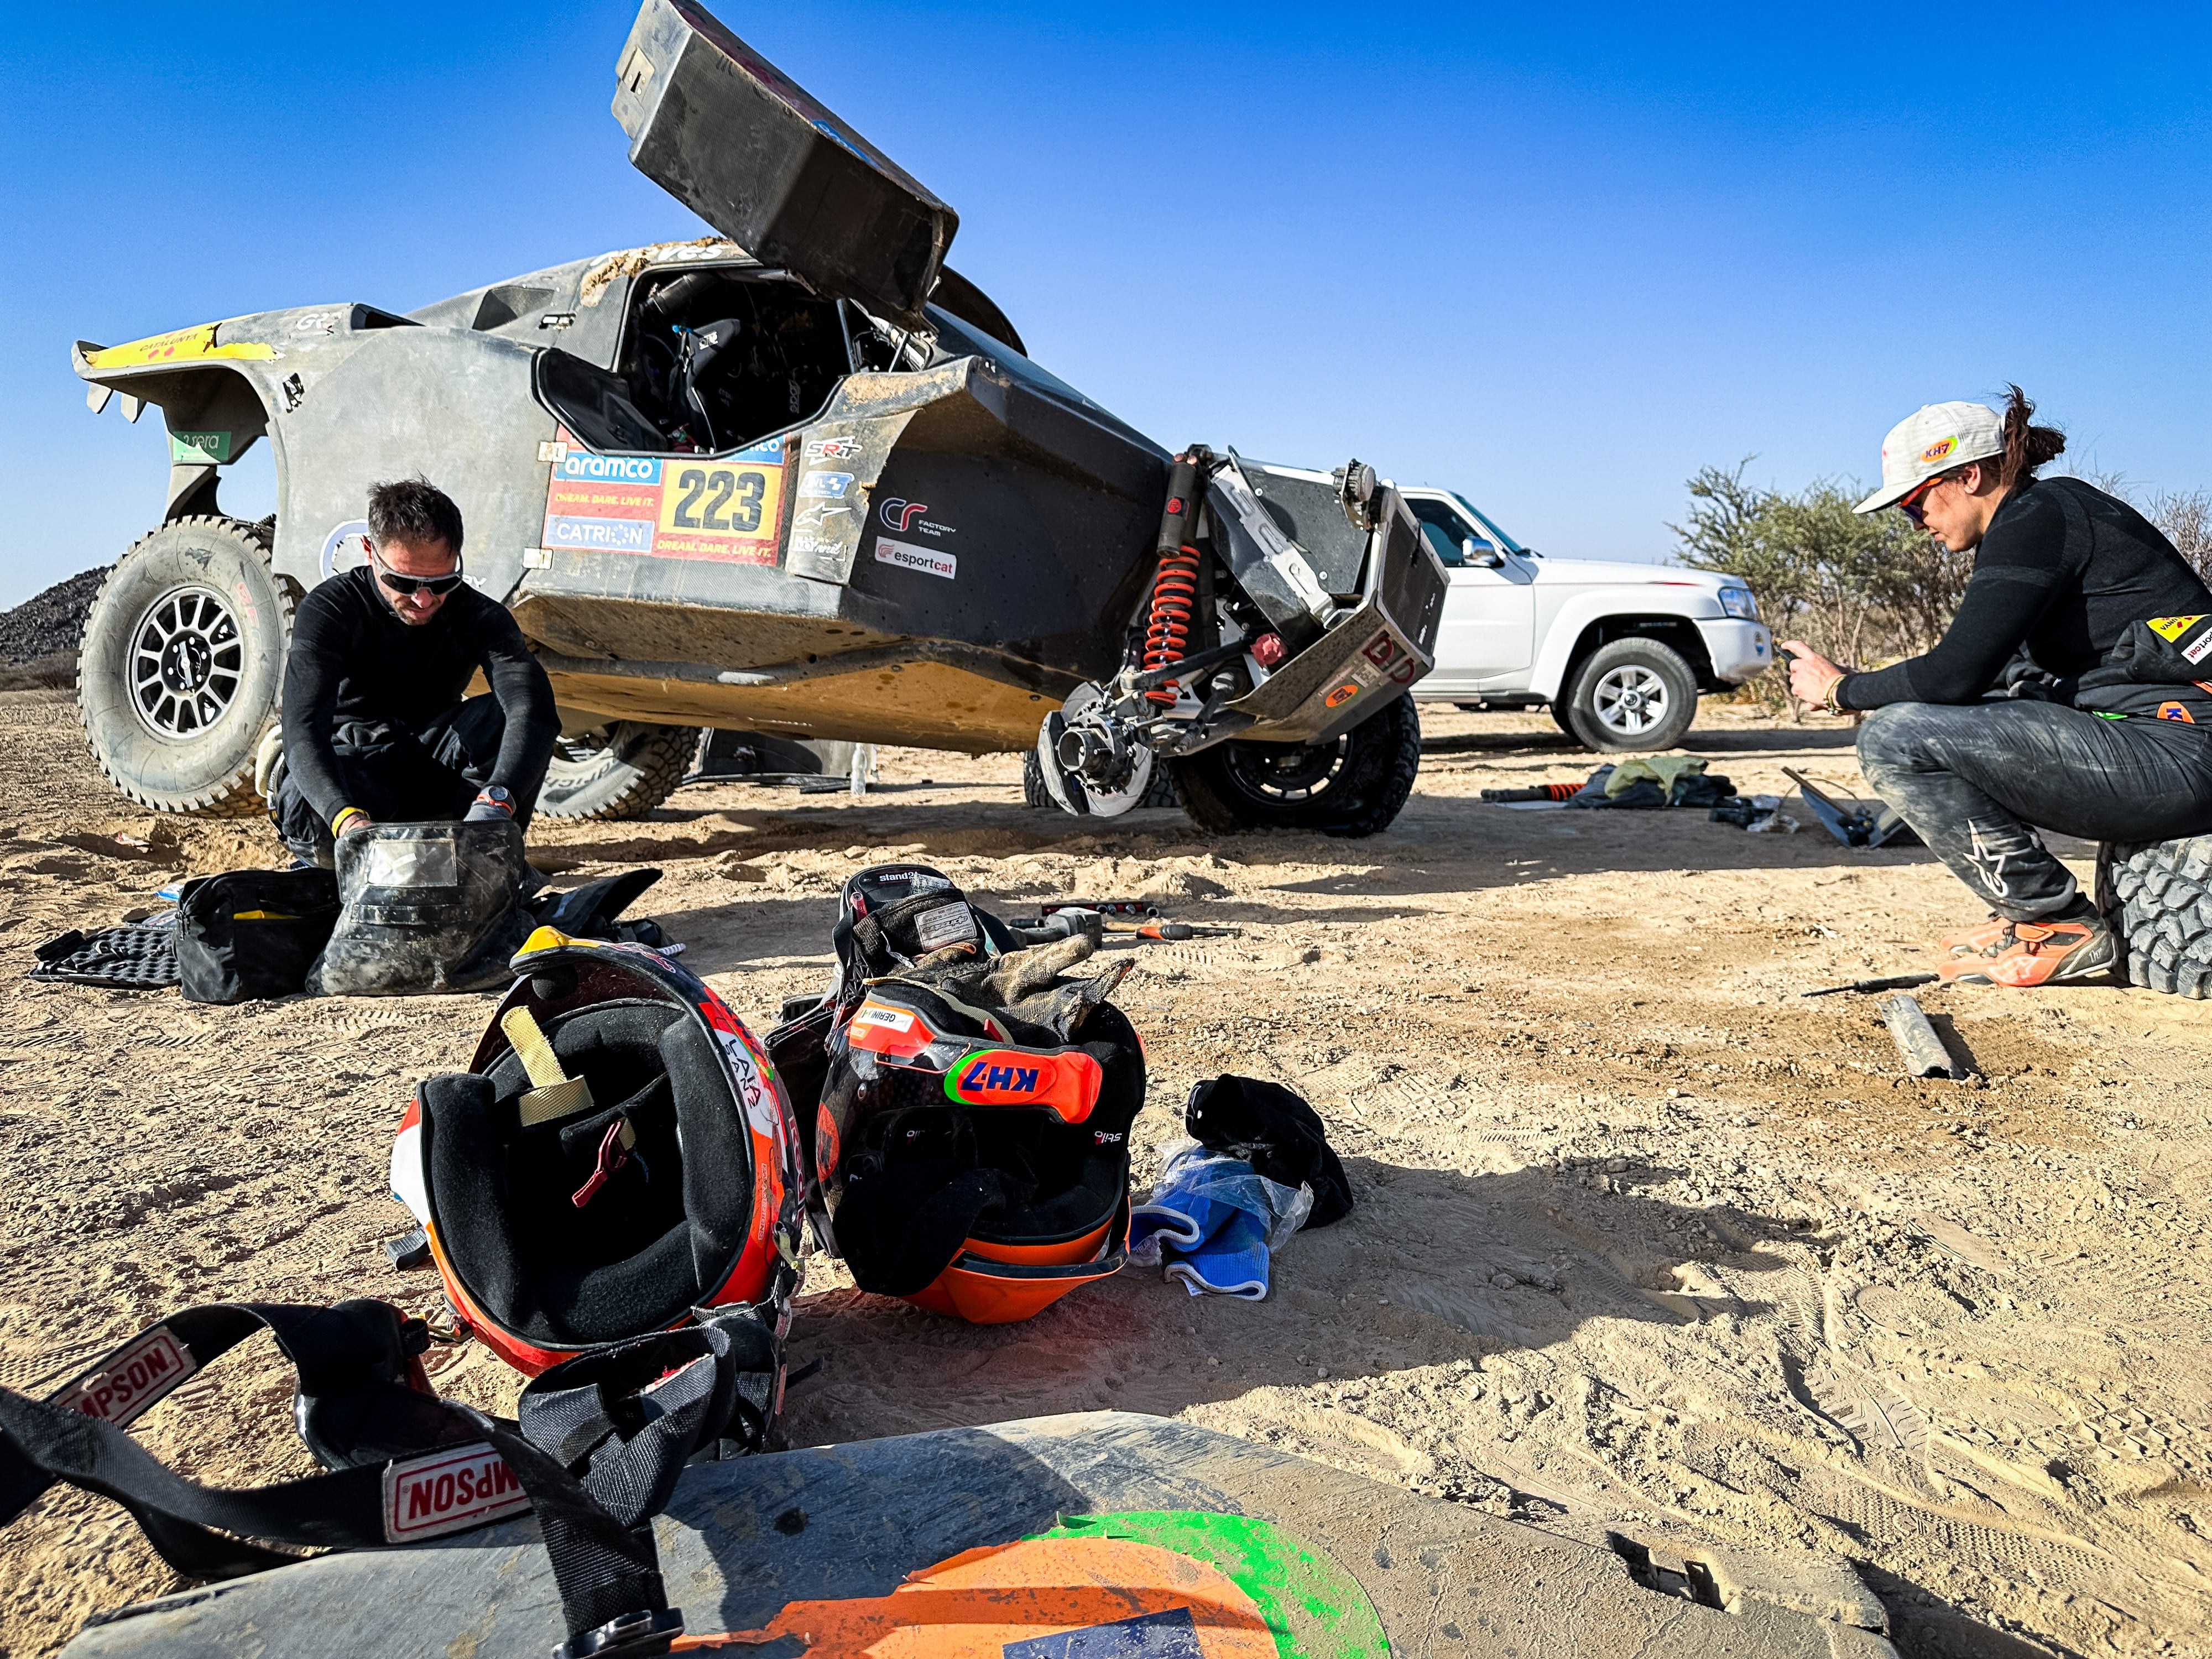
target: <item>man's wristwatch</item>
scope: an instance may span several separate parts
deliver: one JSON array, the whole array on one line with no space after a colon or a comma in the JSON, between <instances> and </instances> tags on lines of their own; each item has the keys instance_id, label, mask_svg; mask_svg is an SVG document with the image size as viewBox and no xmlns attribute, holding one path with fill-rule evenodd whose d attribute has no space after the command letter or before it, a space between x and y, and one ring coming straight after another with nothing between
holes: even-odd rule
<instances>
[{"instance_id":1,"label":"man's wristwatch","mask_svg":"<svg viewBox=\"0 0 2212 1659\"><path fill-rule=\"evenodd\" d=\"M514 816L515 807L511 793L503 786L491 785L482 790L475 799L475 805L493 807L511 817Z\"/></svg>"}]
</instances>

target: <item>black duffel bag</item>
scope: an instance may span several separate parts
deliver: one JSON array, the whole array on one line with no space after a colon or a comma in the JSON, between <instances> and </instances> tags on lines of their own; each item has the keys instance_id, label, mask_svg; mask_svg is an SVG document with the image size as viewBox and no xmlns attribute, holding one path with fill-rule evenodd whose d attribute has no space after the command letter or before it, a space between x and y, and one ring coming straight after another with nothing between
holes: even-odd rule
<instances>
[{"instance_id":1,"label":"black duffel bag","mask_svg":"<svg viewBox=\"0 0 2212 1659\"><path fill-rule=\"evenodd\" d=\"M243 871L195 879L181 889L175 933L179 988L185 1000L226 1004L297 994L305 989L308 972L331 937L341 911L337 876L329 870L307 868L285 871Z\"/></svg>"}]
</instances>

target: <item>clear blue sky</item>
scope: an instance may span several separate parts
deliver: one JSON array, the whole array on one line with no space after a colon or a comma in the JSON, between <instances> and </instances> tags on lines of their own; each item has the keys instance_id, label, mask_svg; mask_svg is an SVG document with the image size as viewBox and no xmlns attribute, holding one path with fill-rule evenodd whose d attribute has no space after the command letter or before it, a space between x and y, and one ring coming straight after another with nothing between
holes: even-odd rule
<instances>
[{"instance_id":1,"label":"clear blue sky","mask_svg":"<svg viewBox=\"0 0 2212 1659\"><path fill-rule=\"evenodd\" d=\"M1463 488L1523 541L1556 554L1662 558L1691 471L1756 453L1753 477L1792 488L1821 474L1872 475L1882 431L1921 402L1993 395L2016 378L2074 437L2081 462L2160 489L2212 485L2206 295L2211 241L2206 8L2011 7L1934 15L1904 8L1267 7L726 3L723 19L955 206L963 217L952 261L1000 300L1043 363L1169 445L1198 441L1324 466L1357 452L1391 477ZM619 0L540 6L39 6L1 4L0 438L10 459L0 605L118 554L158 517L167 465L159 422L87 414L67 350L267 307L357 299L396 310L563 258L702 230L689 213L633 172L606 105L632 8ZM274 504L267 476L240 481L255 513Z\"/></svg>"}]
</instances>

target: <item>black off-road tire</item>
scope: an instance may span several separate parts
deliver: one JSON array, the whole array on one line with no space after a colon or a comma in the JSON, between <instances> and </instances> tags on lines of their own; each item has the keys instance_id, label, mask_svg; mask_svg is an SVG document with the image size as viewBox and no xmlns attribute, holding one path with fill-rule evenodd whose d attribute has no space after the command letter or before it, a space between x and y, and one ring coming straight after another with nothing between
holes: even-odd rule
<instances>
[{"instance_id":1,"label":"black off-road tire","mask_svg":"<svg viewBox=\"0 0 2212 1659\"><path fill-rule=\"evenodd\" d=\"M617 720L558 740L538 799L536 812L549 818L615 820L641 818L666 800L682 783L699 741L700 728Z\"/></svg>"},{"instance_id":2,"label":"black off-road tire","mask_svg":"<svg viewBox=\"0 0 2212 1659\"><path fill-rule=\"evenodd\" d=\"M156 811L219 817L246 817L264 810L253 786L254 751L277 714L283 665L300 588L270 568L274 526L212 515L174 520L141 539L110 571L89 611L79 651L77 702L81 724L96 764L124 795Z\"/></svg>"},{"instance_id":3,"label":"black off-road tire","mask_svg":"<svg viewBox=\"0 0 2212 1659\"><path fill-rule=\"evenodd\" d=\"M2147 844L2116 844L2101 850L2098 901L2121 945L2125 977L2133 984L2196 1000L2212 995L2212 835Z\"/></svg>"},{"instance_id":4,"label":"black off-road tire","mask_svg":"<svg viewBox=\"0 0 2212 1659\"><path fill-rule=\"evenodd\" d=\"M1632 637L1613 641L1591 653L1577 670L1566 696L1564 725L1591 750L1615 753L1654 753L1673 748L1688 731L1695 717L1698 699L1695 672L1680 654L1660 641ZM1618 680L1633 681L1639 688L1655 686L1665 701L1650 726L1638 727L1632 723L1639 718L1607 696L1620 690Z\"/></svg>"},{"instance_id":5,"label":"black off-road tire","mask_svg":"<svg viewBox=\"0 0 2212 1659\"><path fill-rule=\"evenodd\" d=\"M1255 830L1304 830L1350 839L1377 834L1395 819L1411 793L1420 761L1419 713L1411 698L1401 696L1331 744L1309 746L1231 741L1168 765L1185 812L1202 829L1225 834Z\"/></svg>"}]
</instances>

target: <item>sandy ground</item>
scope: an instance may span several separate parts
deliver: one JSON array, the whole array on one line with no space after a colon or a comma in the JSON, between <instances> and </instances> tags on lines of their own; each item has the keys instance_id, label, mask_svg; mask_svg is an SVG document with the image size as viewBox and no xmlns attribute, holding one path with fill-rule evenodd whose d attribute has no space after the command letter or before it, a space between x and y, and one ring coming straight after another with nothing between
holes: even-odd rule
<instances>
[{"instance_id":1,"label":"sandy ground","mask_svg":"<svg viewBox=\"0 0 2212 1659\"><path fill-rule=\"evenodd\" d=\"M749 1020L821 981L836 884L888 855L933 860L986 902L1153 894L1240 937L1146 949L1121 997L1150 1042L1152 1102L1139 1121L1139 1182L1156 1170L1192 1081L1228 1069L1290 1082L1322 1109L1355 1184L1356 1213L1282 1251L1267 1304L1198 1300L1136 1271L1077 1294L1026 1326L973 1329L856 1292L832 1262L811 1262L793 1360L826 1362L792 1397L784 1432L796 1444L1103 1406L1176 1415L1589 1540L1607 1530L1849 1557L1885 1600L1907 1654L2212 1652L2207 1267L2207 1011L2137 989L1933 990L1923 1000L1983 1083L1905 1082L1866 998L1799 999L1809 986L1933 965L1929 940L1980 913L1923 850L1848 852L1817 833L1753 837L1692 814L1518 812L1480 803L1480 787L1579 776L1593 763L1543 718L1430 711L1420 788L1394 830L1374 841L1203 836L1171 811L1099 824L1022 808L1014 760L897 751L866 801L736 785L694 787L641 824L543 825L532 843L568 880L647 861L668 872L645 904ZM32 945L67 926L110 923L178 876L272 861L266 829L137 815L100 784L58 696L0 695L0 969L12 985L0 1031L0 1383L33 1389L165 1312L201 1300L382 1296L433 1312L434 1281L391 1271L376 1246L405 1223L385 1190L390 1134L415 1078L464 1062L489 1016L485 997L194 1006L174 998L24 983ZM1 1537L0 1648L47 1653L89 1613L173 1584L113 1506L54 1494ZM155 1448L204 1480L243 1485L308 1468L285 1420L289 1377L265 1346L234 1356L141 1425ZM1781 790L1784 763L1855 785L1845 727L1779 726L1711 708L1687 744L1747 789ZM517 1382L480 1349L439 1356L446 1390L504 1407Z\"/></svg>"}]
</instances>

